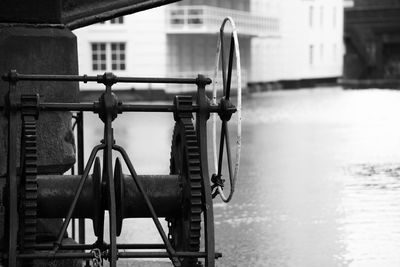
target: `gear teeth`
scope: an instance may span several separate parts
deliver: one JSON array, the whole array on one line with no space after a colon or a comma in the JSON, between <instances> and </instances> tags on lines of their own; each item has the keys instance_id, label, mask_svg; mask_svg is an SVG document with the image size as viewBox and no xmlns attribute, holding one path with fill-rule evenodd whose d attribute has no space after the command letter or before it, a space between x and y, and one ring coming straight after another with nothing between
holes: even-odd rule
<instances>
[{"instance_id":1,"label":"gear teeth","mask_svg":"<svg viewBox=\"0 0 400 267\"><path fill-rule=\"evenodd\" d=\"M22 250L31 250L27 247L32 247L36 244L37 222L37 192L38 188L37 179L37 139L36 120L31 116L23 116L23 122L21 143L23 154L23 160L21 163L22 168L21 173L22 198L21 207L21 223L20 230Z\"/></svg>"},{"instance_id":2,"label":"gear teeth","mask_svg":"<svg viewBox=\"0 0 400 267\"><path fill-rule=\"evenodd\" d=\"M182 181L183 187L183 203L189 203L182 206L181 213L172 218L167 218L169 229L169 237L171 242L176 249L184 251L196 252L200 250L201 227L202 215L203 199L202 180L199 144L197 134L192 121L187 114L183 114L176 123L174 129L171 153L170 168L171 174L179 174L184 168L188 171L181 177L187 181ZM194 258L183 259L182 267L197 266L198 260ZM192 105L192 101L191 97L178 97L179 105ZM184 162L176 162L176 159L180 159Z\"/></svg>"}]
</instances>

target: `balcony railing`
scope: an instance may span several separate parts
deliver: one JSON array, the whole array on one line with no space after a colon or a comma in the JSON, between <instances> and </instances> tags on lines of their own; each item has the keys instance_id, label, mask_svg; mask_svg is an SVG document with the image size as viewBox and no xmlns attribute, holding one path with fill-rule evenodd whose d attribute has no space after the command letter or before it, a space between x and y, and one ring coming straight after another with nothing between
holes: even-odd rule
<instances>
[{"instance_id":1,"label":"balcony railing","mask_svg":"<svg viewBox=\"0 0 400 267\"><path fill-rule=\"evenodd\" d=\"M279 19L274 17L269 17L254 15L249 12L235 10L208 6L174 6L168 8L167 17L167 33L214 33L218 32L222 21L226 16L231 16L235 21L240 35L259 36L279 35L280 31L280 26Z\"/></svg>"}]
</instances>

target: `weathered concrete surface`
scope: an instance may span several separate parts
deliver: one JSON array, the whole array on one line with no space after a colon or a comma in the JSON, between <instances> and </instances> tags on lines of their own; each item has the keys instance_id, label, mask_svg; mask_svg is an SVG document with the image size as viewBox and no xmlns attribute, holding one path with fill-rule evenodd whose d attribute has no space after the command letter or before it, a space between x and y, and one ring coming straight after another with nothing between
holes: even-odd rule
<instances>
[{"instance_id":1,"label":"weathered concrete surface","mask_svg":"<svg viewBox=\"0 0 400 267\"><path fill-rule=\"evenodd\" d=\"M5 73L14 68L20 73L43 74L78 74L76 38L69 30L65 29L38 27L28 27L0 27L0 73ZM75 148L73 136L71 130L71 114L67 112L44 112L39 115L38 130L38 164L40 173L63 173L75 162ZM53 102L76 102L78 98L78 84L69 82L18 82L18 95L29 93L39 93L42 101ZM2 114L0 118L0 155L7 155L7 118ZM0 81L0 104L4 105L4 98L8 90L8 83ZM0 161L0 175L4 175L6 171L6 159Z\"/></svg>"}]
</instances>

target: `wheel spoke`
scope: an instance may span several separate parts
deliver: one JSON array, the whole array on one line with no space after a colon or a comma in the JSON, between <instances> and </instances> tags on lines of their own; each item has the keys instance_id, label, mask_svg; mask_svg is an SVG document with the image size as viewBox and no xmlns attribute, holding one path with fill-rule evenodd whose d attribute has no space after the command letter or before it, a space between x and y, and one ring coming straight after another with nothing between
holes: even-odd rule
<instances>
[{"instance_id":1,"label":"wheel spoke","mask_svg":"<svg viewBox=\"0 0 400 267\"><path fill-rule=\"evenodd\" d=\"M221 45L220 49L221 65L223 84L223 94L225 97L226 93L226 68L225 55L224 40L224 36L223 31L221 28L220 35L220 39Z\"/></svg>"},{"instance_id":2,"label":"wheel spoke","mask_svg":"<svg viewBox=\"0 0 400 267\"><path fill-rule=\"evenodd\" d=\"M232 166L231 152L230 148L230 144L229 131L228 127L226 127L225 134L226 147L227 155L228 168L229 174L229 178L232 184L233 173Z\"/></svg>"},{"instance_id":3,"label":"wheel spoke","mask_svg":"<svg viewBox=\"0 0 400 267\"><path fill-rule=\"evenodd\" d=\"M218 168L218 176L220 177L222 173L222 165L223 157L224 149L223 151L224 145L225 132L227 127L227 123L226 121L222 121L222 124L220 136L220 147L219 151Z\"/></svg>"},{"instance_id":4,"label":"wheel spoke","mask_svg":"<svg viewBox=\"0 0 400 267\"><path fill-rule=\"evenodd\" d=\"M224 93L225 99L229 100L230 96L231 82L232 71L233 61L233 54L235 47L233 34L232 33L231 38L228 63L227 76L226 84L224 88L225 88L225 92Z\"/></svg>"}]
</instances>

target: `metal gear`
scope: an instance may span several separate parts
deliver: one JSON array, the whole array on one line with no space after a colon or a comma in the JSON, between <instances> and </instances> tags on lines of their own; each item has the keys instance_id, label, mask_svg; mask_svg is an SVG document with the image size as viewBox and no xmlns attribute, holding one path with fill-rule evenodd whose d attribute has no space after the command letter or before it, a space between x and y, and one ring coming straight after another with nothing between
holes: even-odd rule
<instances>
[{"instance_id":1,"label":"metal gear","mask_svg":"<svg viewBox=\"0 0 400 267\"><path fill-rule=\"evenodd\" d=\"M170 165L170 174L177 174L181 177L182 205L180 211L175 217L167 218L169 229L169 239L176 251L185 251L196 252L200 250L201 223L202 203L202 182L200 162L200 152L197 135L192 122L191 113L184 114L178 118L174 128L172 142ZM197 258L185 258L181 260L183 267L199 266ZM179 99L180 104L189 104L189 98L192 105L190 96Z\"/></svg>"},{"instance_id":2,"label":"metal gear","mask_svg":"<svg viewBox=\"0 0 400 267\"><path fill-rule=\"evenodd\" d=\"M23 116L22 128L21 149L21 200L20 204L21 214L20 236L21 248L24 250L31 248L36 244L37 222L37 192L38 188L37 179L37 134L36 119L32 116Z\"/></svg>"}]
</instances>

